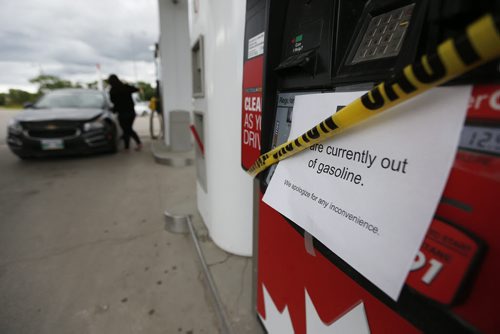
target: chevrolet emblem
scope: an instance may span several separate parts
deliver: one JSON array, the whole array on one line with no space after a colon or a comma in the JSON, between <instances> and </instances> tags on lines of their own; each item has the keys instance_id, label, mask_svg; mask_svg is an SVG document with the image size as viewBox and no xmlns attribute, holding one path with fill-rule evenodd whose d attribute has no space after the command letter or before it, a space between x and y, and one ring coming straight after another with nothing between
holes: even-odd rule
<instances>
[{"instance_id":1,"label":"chevrolet emblem","mask_svg":"<svg viewBox=\"0 0 500 334\"><path fill-rule=\"evenodd\" d=\"M46 129L49 130L53 130L57 129L57 126L53 124L50 124L46 126Z\"/></svg>"}]
</instances>

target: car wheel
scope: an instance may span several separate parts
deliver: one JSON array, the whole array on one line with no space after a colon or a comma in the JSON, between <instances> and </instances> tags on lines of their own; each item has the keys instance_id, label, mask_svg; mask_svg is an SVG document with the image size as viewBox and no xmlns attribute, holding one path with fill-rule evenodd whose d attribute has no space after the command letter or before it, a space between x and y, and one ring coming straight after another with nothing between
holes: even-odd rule
<instances>
[{"instance_id":1,"label":"car wheel","mask_svg":"<svg viewBox=\"0 0 500 334\"><path fill-rule=\"evenodd\" d=\"M32 156L24 155L17 155L19 159L20 159L24 161L29 160L33 158Z\"/></svg>"},{"instance_id":2,"label":"car wheel","mask_svg":"<svg viewBox=\"0 0 500 334\"><path fill-rule=\"evenodd\" d=\"M111 131L112 139L113 139L111 145L110 149L109 149L108 153L113 154L117 153L118 151L118 142L116 136L117 138L117 130L115 125L111 123L110 124L111 128L112 127Z\"/></svg>"},{"instance_id":3,"label":"car wheel","mask_svg":"<svg viewBox=\"0 0 500 334\"><path fill-rule=\"evenodd\" d=\"M110 154L114 154L118 152L118 145L116 141L115 140L112 146L109 151Z\"/></svg>"}]
</instances>

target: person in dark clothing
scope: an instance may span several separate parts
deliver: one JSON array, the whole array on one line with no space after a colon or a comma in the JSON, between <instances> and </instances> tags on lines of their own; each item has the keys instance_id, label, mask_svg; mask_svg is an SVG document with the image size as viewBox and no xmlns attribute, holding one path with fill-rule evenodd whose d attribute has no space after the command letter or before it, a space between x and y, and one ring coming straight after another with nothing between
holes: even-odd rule
<instances>
[{"instance_id":1,"label":"person in dark clothing","mask_svg":"<svg viewBox=\"0 0 500 334\"><path fill-rule=\"evenodd\" d=\"M118 114L118 119L123 132L123 138L125 146L125 150L128 150L130 145L130 137L136 142L137 146L136 150L140 150L142 146L141 140L137 134L133 129L133 124L136 116L134 108L134 103L131 94L138 91L138 89L132 86L122 83L115 74L111 74L107 80L111 87L110 92L110 99L114 106L113 111Z\"/></svg>"}]
</instances>

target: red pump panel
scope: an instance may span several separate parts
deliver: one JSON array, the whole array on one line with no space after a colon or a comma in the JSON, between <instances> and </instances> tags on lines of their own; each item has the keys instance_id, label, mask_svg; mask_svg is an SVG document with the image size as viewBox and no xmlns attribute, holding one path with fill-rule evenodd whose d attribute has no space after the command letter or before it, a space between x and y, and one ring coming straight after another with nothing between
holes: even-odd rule
<instances>
[{"instance_id":1,"label":"red pump panel","mask_svg":"<svg viewBox=\"0 0 500 334\"><path fill-rule=\"evenodd\" d=\"M497 284L500 280L500 232L498 202L500 195L500 157L497 153L500 145L500 138L497 134L500 127L500 112L498 108L500 93L500 85L477 86L473 89L469 112L462 136L468 136L465 141L461 140L460 147L434 220L415 260L414 269L408 276L405 289L397 303L391 302L361 279L353 270L342 266L315 248L314 255L307 251L303 232L273 209L261 201L259 216L258 285L257 308L260 316L266 320L263 287L268 291L278 311L288 310L295 333L305 333L307 328L305 290L309 294L319 317L326 326L333 323L360 302L364 304L365 317L372 333L399 333L440 332L447 331L469 333L475 332L500 333L500 319L494 316L500 297L500 290ZM475 129L481 128L476 135L466 131L468 127ZM452 325L442 325L441 320ZM481 145L475 143L482 139Z\"/></svg>"}]
</instances>

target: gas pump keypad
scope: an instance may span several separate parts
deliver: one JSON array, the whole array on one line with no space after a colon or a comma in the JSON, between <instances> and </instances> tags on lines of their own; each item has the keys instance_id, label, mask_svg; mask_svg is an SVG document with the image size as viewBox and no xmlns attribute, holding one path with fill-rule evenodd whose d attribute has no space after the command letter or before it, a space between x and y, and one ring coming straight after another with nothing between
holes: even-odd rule
<instances>
[{"instance_id":1,"label":"gas pump keypad","mask_svg":"<svg viewBox=\"0 0 500 334\"><path fill-rule=\"evenodd\" d=\"M366 30L359 46L351 63L354 64L366 61L379 59L396 56L399 54L406 32L408 28L415 4L411 4L401 8L382 14L372 17Z\"/></svg>"}]
</instances>

